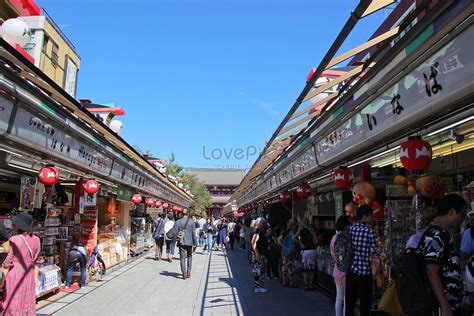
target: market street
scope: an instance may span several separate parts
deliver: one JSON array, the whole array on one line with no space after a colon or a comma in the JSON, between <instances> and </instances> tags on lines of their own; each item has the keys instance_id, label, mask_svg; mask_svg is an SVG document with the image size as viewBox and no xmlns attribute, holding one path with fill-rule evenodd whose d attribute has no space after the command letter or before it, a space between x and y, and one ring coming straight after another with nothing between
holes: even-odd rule
<instances>
[{"instance_id":1,"label":"market street","mask_svg":"<svg viewBox=\"0 0 474 316\"><path fill-rule=\"evenodd\" d=\"M202 253L199 247L193 258L193 268L192 277L185 281L181 279L179 260L175 259L173 263L163 261L157 262L148 257L140 259L104 277L104 281L92 283L88 286L47 305L42 308L38 307L38 315L175 315L290 315L297 311L299 315L333 315L333 301L318 291L312 292L305 292L301 289L282 288L277 280L266 280L266 286L270 292L255 294L251 280L251 266L246 262L244 251L236 250L225 255L221 252L215 252L210 256Z\"/></svg>"}]
</instances>

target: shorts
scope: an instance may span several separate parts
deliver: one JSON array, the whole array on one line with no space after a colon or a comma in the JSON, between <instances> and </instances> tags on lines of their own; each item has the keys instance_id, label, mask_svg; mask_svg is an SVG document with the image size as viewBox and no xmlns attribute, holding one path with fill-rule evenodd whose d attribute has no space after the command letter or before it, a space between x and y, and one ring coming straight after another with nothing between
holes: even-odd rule
<instances>
[{"instance_id":1,"label":"shorts","mask_svg":"<svg viewBox=\"0 0 474 316\"><path fill-rule=\"evenodd\" d=\"M303 272L312 272L316 271L316 252L315 248L310 250L306 250L302 251L302 257L301 261L302 269Z\"/></svg>"},{"instance_id":2,"label":"shorts","mask_svg":"<svg viewBox=\"0 0 474 316\"><path fill-rule=\"evenodd\" d=\"M295 267L294 258L292 257L283 257L282 264L282 273L291 275L294 274Z\"/></svg>"}]
</instances>

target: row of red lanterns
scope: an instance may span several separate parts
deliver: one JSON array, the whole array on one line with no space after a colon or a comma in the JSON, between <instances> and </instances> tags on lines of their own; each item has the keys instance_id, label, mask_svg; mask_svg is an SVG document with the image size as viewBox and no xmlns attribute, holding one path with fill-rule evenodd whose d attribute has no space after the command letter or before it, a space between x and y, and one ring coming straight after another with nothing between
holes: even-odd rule
<instances>
[{"instance_id":1,"label":"row of red lanterns","mask_svg":"<svg viewBox=\"0 0 474 316\"><path fill-rule=\"evenodd\" d=\"M168 209L169 207L169 203L165 202L162 203L161 201L153 199L154 198L148 197L145 200L145 205L148 207L154 207L158 208L162 207L164 209ZM143 200L142 195L140 194L134 194L132 197L132 201L135 205L140 204ZM182 212L184 208L176 205L171 208L173 211Z\"/></svg>"},{"instance_id":2,"label":"row of red lanterns","mask_svg":"<svg viewBox=\"0 0 474 316\"><path fill-rule=\"evenodd\" d=\"M59 169L56 166L48 165L40 169L38 176L40 182L47 187L50 187L55 185L58 183L60 175ZM96 194L99 190L99 184L96 180L92 179L88 180L84 183L84 191L88 194L92 194L90 195Z\"/></svg>"}]
</instances>

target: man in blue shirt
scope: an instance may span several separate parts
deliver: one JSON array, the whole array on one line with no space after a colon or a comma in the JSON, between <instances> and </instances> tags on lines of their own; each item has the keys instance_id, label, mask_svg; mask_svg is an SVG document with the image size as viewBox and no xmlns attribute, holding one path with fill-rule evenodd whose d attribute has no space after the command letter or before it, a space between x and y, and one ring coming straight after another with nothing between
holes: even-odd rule
<instances>
[{"instance_id":1,"label":"man in blue shirt","mask_svg":"<svg viewBox=\"0 0 474 316\"><path fill-rule=\"evenodd\" d=\"M377 238L373 229L367 226L373 222L373 209L366 205L357 208L356 223L350 227L350 234L352 242L353 253L351 271L346 276L346 293L345 297L346 303L346 316L350 316L354 315L354 311L355 305L358 299L360 300L360 316L366 316L370 315L370 306L372 299L372 271L371 267L370 256L376 253Z\"/></svg>"}]
</instances>

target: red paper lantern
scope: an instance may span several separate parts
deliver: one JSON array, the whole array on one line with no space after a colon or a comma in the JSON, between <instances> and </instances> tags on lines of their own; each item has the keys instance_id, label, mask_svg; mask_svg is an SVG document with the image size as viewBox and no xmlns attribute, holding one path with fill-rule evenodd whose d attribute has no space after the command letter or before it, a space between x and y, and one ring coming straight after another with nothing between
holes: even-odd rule
<instances>
[{"instance_id":1,"label":"red paper lantern","mask_svg":"<svg viewBox=\"0 0 474 316\"><path fill-rule=\"evenodd\" d=\"M99 191L99 183L95 180L87 180L84 185L84 191L88 194L94 195L95 194Z\"/></svg>"},{"instance_id":2,"label":"red paper lantern","mask_svg":"<svg viewBox=\"0 0 474 316\"><path fill-rule=\"evenodd\" d=\"M142 201L142 196L139 194L134 194L132 197L132 202L135 204L140 204Z\"/></svg>"},{"instance_id":3,"label":"red paper lantern","mask_svg":"<svg viewBox=\"0 0 474 316\"><path fill-rule=\"evenodd\" d=\"M422 140L420 136L409 137L409 140L405 142L401 145L400 152L400 160L402 164L407 170L411 171L418 170L422 170L428 168L431 162L432 158L432 149L429 143L423 140Z\"/></svg>"},{"instance_id":4,"label":"red paper lantern","mask_svg":"<svg viewBox=\"0 0 474 316\"><path fill-rule=\"evenodd\" d=\"M147 207L149 207L153 206L155 201L154 200L154 199L149 197L145 199L145 203Z\"/></svg>"},{"instance_id":5,"label":"red paper lantern","mask_svg":"<svg viewBox=\"0 0 474 316\"><path fill-rule=\"evenodd\" d=\"M311 194L311 188L307 183L303 183L299 185L297 189L297 194L300 198L305 199L307 199Z\"/></svg>"},{"instance_id":6,"label":"red paper lantern","mask_svg":"<svg viewBox=\"0 0 474 316\"><path fill-rule=\"evenodd\" d=\"M280 198L280 202L285 203L289 202L291 199L291 195L288 191L284 191L280 193L279 198Z\"/></svg>"},{"instance_id":7,"label":"red paper lantern","mask_svg":"<svg viewBox=\"0 0 474 316\"><path fill-rule=\"evenodd\" d=\"M161 206L161 202L158 200L157 199L154 203L154 205L156 208L160 208Z\"/></svg>"},{"instance_id":8,"label":"red paper lantern","mask_svg":"<svg viewBox=\"0 0 474 316\"><path fill-rule=\"evenodd\" d=\"M41 183L46 186L52 186L56 184L59 180L59 170L53 166L46 166L42 168L41 169L38 176Z\"/></svg>"},{"instance_id":9,"label":"red paper lantern","mask_svg":"<svg viewBox=\"0 0 474 316\"><path fill-rule=\"evenodd\" d=\"M169 208L169 204L166 202L162 204L163 209L168 209Z\"/></svg>"},{"instance_id":10,"label":"red paper lantern","mask_svg":"<svg viewBox=\"0 0 474 316\"><path fill-rule=\"evenodd\" d=\"M351 187L354 179L352 170L346 167L341 167L335 171L333 177L333 179L335 183L336 188L343 189L345 189Z\"/></svg>"}]
</instances>

